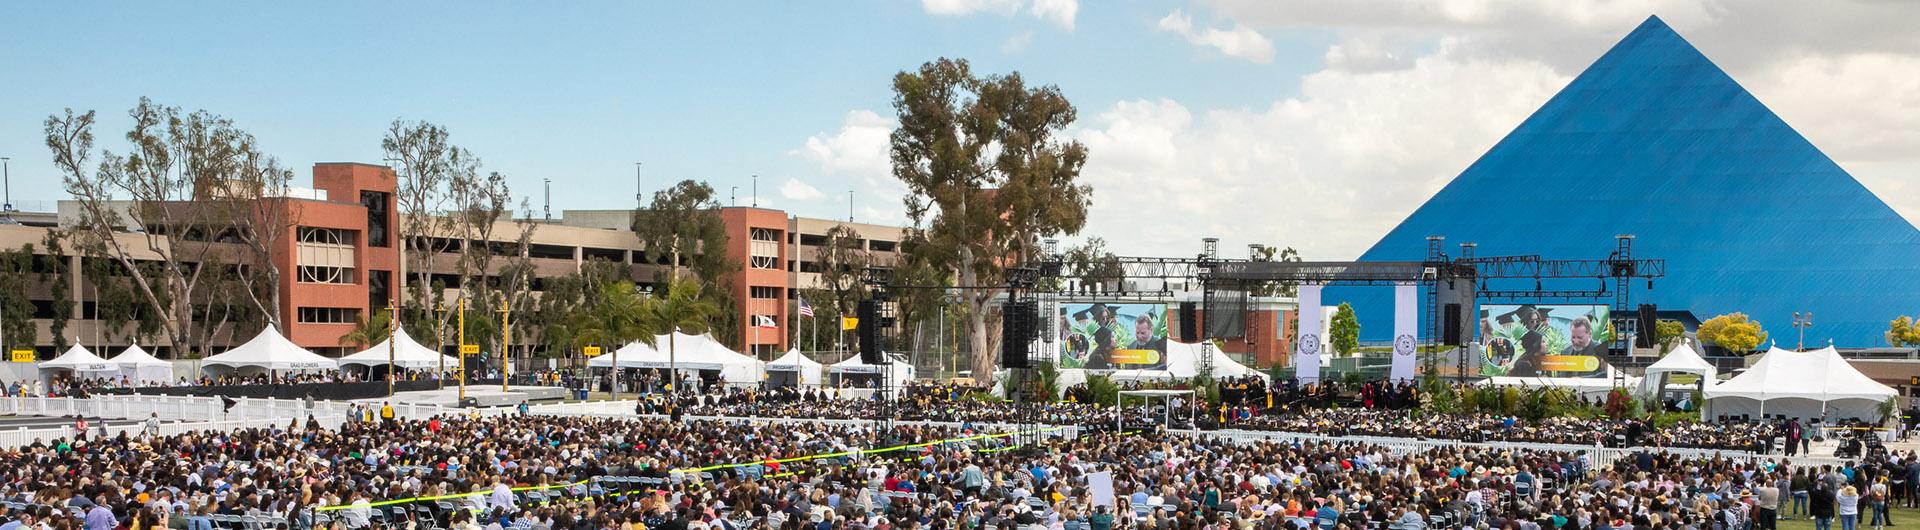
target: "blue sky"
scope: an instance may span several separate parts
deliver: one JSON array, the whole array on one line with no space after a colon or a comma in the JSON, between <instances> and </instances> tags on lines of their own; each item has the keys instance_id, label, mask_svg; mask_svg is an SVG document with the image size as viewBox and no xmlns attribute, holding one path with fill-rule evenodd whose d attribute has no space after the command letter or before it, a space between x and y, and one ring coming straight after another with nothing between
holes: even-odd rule
<instances>
[{"instance_id":1,"label":"blue sky","mask_svg":"<svg viewBox=\"0 0 1920 530\"><path fill-rule=\"evenodd\" d=\"M1911 220L1920 214L1920 99L1920 35L1897 22L1920 19L1920 2L1704 3L1694 0L1272 1L870 0L817 2L404 2L400 3L76 2L14 3L0 9L0 156L11 157L15 202L48 206L63 195L41 133L44 118L67 107L101 111L101 146L123 150L124 114L141 97L230 117L307 181L312 162L381 162L380 135L394 118L438 122L538 208L541 178L554 179L554 209L630 208L636 160L643 162L646 192L684 178L706 179L724 196L736 185L745 205L751 175L759 174L761 202L805 216L845 216L847 190L858 190L856 210L863 221L896 222L901 188L886 175L884 134L891 128L889 77L940 56L967 58L982 72L1019 71L1032 82L1058 84L1081 111L1070 133L1092 150L1083 179L1096 188L1087 234L1105 237L1125 255L1188 255L1209 235L1231 249L1254 243L1299 247L1308 259L1354 258L1648 15L1659 15Z\"/></svg>"},{"instance_id":2,"label":"blue sky","mask_svg":"<svg viewBox=\"0 0 1920 530\"><path fill-rule=\"evenodd\" d=\"M1112 3L1081 13L1072 30L1028 16L935 16L916 3L870 1L768 3L358 3L292 4L154 3L16 5L0 32L0 99L0 154L12 157L16 200L52 200L62 195L41 136L41 121L64 107L101 111L100 142L112 147L125 127L124 112L142 95L170 105L221 113L257 135L269 151L299 169L318 161L380 162L379 136L396 116L438 122L538 204L540 178L553 178L555 208L625 208L631 201L635 160L652 187L683 178L707 179L723 192L735 184L747 196L751 175L760 174L763 197L803 214L842 215L845 201L794 205L774 197L774 187L793 177L836 197L863 184L824 174L793 153L810 136L835 129L852 108L888 113L890 75L940 56L969 58L984 72L1020 71L1032 80L1058 84L1087 113L1126 98L1171 97L1220 105L1259 105L1319 62L1319 49L1281 46L1275 63L1263 65L1208 56L1172 35L1154 33L1154 23L1168 8L1151 2ZM862 200L895 204L899 198L870 195ZM1020 49L1002 49L1017 37L1029 40ZM1259 93L1229 87L1265 86Z\"/></svg>"}]
</instances>

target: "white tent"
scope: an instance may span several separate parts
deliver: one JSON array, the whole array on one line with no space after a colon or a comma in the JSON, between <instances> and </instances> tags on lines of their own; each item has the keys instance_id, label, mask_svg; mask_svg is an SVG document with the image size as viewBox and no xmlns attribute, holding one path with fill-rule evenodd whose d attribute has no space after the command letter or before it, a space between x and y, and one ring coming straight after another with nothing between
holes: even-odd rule
<instances>
[{"instance_id":1,"label":"white tent","mask_svg":"<svg viewBox=\"0 0 1920 530\"><path fill-rule=\"evenodd\" d=\"M1216 379L1232 377L1258 376L1265 380L1267 375L1237 362L1218 347L1207 347L1202 343L1185 343L1168 341L1165 368L1156 370L1135 369L1111 371L1108 376L1115 381L1137 381L1183 379L1192 378L1200 373L1202 355L1212 355L1212 374Z\"/></svg>"},{"instance_id":2,"label":"white tent","mask_svg":"<svg viewBox=\"0 0 1920 530\"><path fill-rule=\"evenodd\" d=\"M449 369L457 369L460 360L452 356L444 355L415 341L402 329L394 329L394 337L383 341L365 350L339 358L340 366L355 364L366 366L369 370L373 367L387 365L391 354L394 363L403 369L423 370L437 370L443 366ZM389 342L392 342L391 352Z\"/></svg>"},{"instance_id":3,"label":"white tent","mask_svg":"<svg viewBox=\"0 0 1920 530\"><path fill-rule=\"evenodd\" d=\"M1704 390L1710 417L1783 415L1794 418L1827 419L1857 418L1869 421L1879 420L1878 405L1898 394L1894 389L1874 381L1857 370L1829 346L1818 350L1802 352L1773 348L1742 374Z\"/></svg>"},{"instance_id":4,"label":"white tent","mask_svg":"<svg viewBox=\"0 0 1920 530\"><path fill-rule=\"evenodd\" d=\"M1665 385L1671 374L1694 374L1700 378L1700 389L1708 388L1717 383L1718 377L1717 368L1707 362L1684 341L1657 361L1646 368L1644 377L1641 382L1642 395L1650 394Z\"/></svg>"},{"instance_id":5,"label":"white tent","mask_svg":"<svg viewBox=\"0 0 1920 530\"><path fill-rule=\"evenodd\" d=\"M205 358L202 362L204 371L219 366L234 371L239 371L244 368L254 368L264 371L278 371L282 370L303 371L338 369L338 364L336 360L315 354L294 344L271 327L266 327L259 335L245 343L226 352Z\"/></svg>"},{"instance_id":6,"label":"white tent","mask_svg":"<svg viewBox=\"0 0 1920 530\"><path fill-rule=\"evenodd\" d=\"M54 369L59 370L68 370L83 374L88 377L95 377L113 374L101 374L101 372L113 372L119 370L119 366L98 356L79 344L75 344L61 355L51 360L40 363L38 367L42 370Z\"/></svg>"},{"instance_id":7,"label":"white tent","mask_svg":"<svg viewBox=\"0 0 1920 530\"><path fill-rule=\"evenodd\" d=\"M727 348L709 335L696 336L676 332L672 334L656 336L653 348L637 342L625 345L612 354L597 356L588 362L590 368L612 368L616 356L621 368L642 368L665 369L672 367L683 370L718 371L727 382L746 383L758 382L764 377L765 363Z\"/></svg>"},{"instance_id":8,"label":"white tent","mask_svg":"<svg viewBox=\"0 0 1920 530\"><path fill-rule=\"evenodd\" d=\"M781 357L767 364L766 368L769 380L780 377L799 385L819 385L823 379L823 365L807 357L796 349L791 350Z\"/></svg>"},{"instance_id":9,"label":"white tent","mask_svg":"<svg viewBox=\"0 0 1920 530\"><path fill-rule=\"evenodd\" d=\"M173 381L173 363L156 358L136 345L130 345L127 349L110 360L118 367L120 374L137 384L164 384Z\"/></svg>"},{"instance_id":10,"label":"white tent","mask_svg":"<svg viewBox=\"0 0 1920 530\"><path fill-rule=\"evenodd\" d=\"M827 367L827 373L844 378L853 374L860 374L879 375L888 377L885 383L888 388L901 389L908 383L914 380L914 367L894 354L884 354L889 362L883 365L865 364L857 354Z\"/></svg>"}]
</instances>

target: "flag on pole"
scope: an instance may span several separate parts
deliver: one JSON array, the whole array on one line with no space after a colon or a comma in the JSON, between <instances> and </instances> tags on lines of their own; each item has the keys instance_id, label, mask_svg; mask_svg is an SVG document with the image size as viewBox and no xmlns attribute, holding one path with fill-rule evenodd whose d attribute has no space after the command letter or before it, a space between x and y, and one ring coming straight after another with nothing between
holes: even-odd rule
<instances>
[{"instance_id":1,"label":"flag on pole","mask_svg":"<svg viewBox=\"0 0 1920 530\"><path fill-rule=\"evenodd\" d=\"M777 327L776 321L769 316L763 315L754 315L755 326L759 327L772 328Z\"/></svg>"},{"instance_id":2,"label":"flag on pole","mask_svg":"<svg viewBox=\"0 0 1920 530\"><path fill-rule=\"evenodd\" d=\"M814 318L814 309L801 297L798 302L798 312L799 316L807 318Z\"/></svg>"}]
</instances>

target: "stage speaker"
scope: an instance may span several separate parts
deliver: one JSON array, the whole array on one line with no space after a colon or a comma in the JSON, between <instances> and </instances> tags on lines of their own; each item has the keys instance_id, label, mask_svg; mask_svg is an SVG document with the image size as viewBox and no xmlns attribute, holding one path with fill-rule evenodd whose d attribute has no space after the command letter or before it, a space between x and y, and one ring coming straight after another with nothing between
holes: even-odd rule
<instances>
[{"instance_id":1,"label":"stage speaker","mask_svg":"<svg viewBox=\"0 0 1920 530\"><path fill-rule=\"evenodd\" d=\"M1657 310L1655 304L1642 304L1638 306L1637 323L1637 333L1634 346L1642 348L1651 348L1656 346Z\"/></svg>"},{"instance_id":2,"label":"stage speaker","mask_svg":"<svg viewBox=\"0 0 1920 530\"><path fill-rule=\"evenodd\" d=\"M879 329L882 325L878 312L878 303L872 299L859 301L856 310L858 321L858 352L863 364L876 365L884 364L884 360L879 345Z\"/></svg>"},{"instance_id":3,"label":"stage speaker","mask_svg":"<svg viewBox=\"0 0 1920 530\"><path fill-rule=\"evenodd\" d=\"M1179 306L1180 319L1179 342L1191 344L1199 342L1199 329L1196 304L1192 302L1181 302Z\"/></svg>"},{"instance_id":4,"label":"stage speaker","mask_svg":"<svg viewBox=\"0 0 1920 530\"><path fill-rule=\"evenodd\" d=\"M1007 368L1029 368L1028 358L1030 351L1032 310L1034 306L1026 302L1011 302L1003 307L1002 352L1001 365Z\"/></svg>"},{"instance_id":5,"label":"stage speaker","mask_svg":"<svg viewBox=\"0 0 1920 530\"><path fill-rule=\"evenodd\" d=\"M1462 346L1462 322L1461 305L1457 303L1448 303L1443 306L1442 317L1442 344L1448 346Z\"/></svg>"}]
</instances>

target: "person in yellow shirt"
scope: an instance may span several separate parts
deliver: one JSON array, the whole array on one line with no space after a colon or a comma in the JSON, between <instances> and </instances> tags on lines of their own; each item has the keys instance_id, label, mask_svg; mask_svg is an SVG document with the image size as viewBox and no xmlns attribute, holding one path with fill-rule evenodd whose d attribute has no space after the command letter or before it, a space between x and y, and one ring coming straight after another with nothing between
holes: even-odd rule
<instances>
[{"instance_id":1,"label":"person in yellow shirt","mask_svg":"<svg viewBox=\"0 0 1920 530\"><path fill-rule=\"evenodd\" d=\"M385 423L390 424L394 423L395 417L394 410L390 403L384 401L380 411L380 417Z\"/></svg>"}]
</instances>

